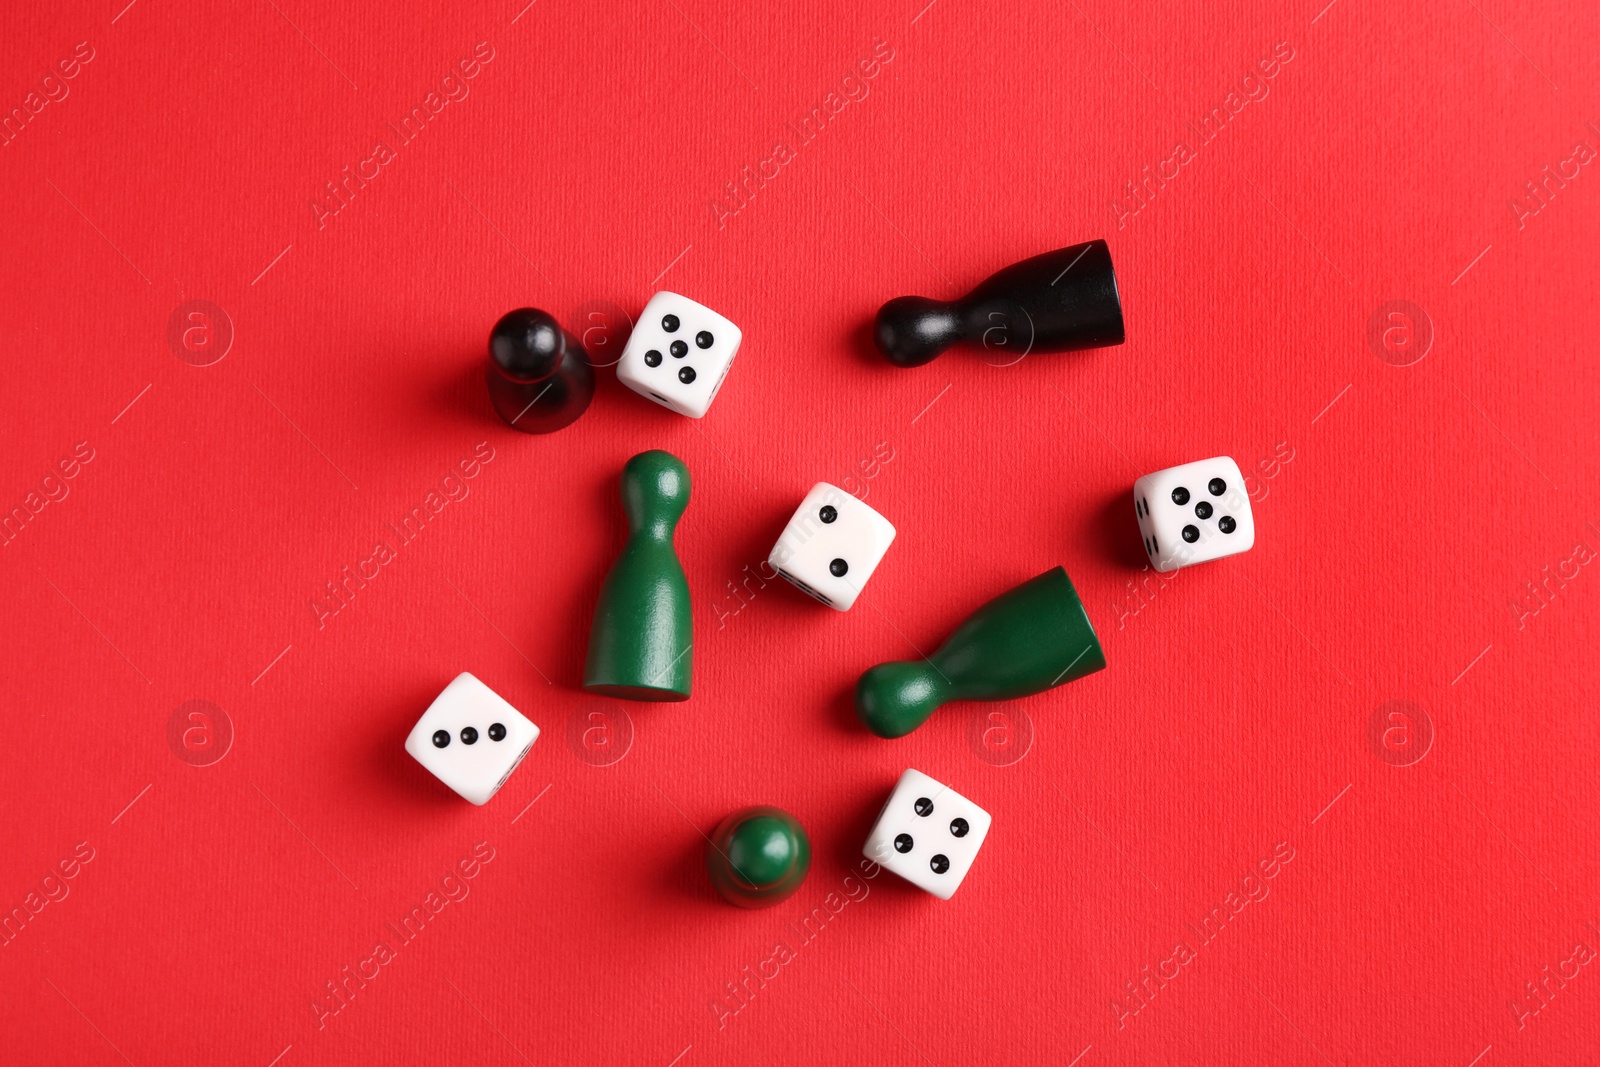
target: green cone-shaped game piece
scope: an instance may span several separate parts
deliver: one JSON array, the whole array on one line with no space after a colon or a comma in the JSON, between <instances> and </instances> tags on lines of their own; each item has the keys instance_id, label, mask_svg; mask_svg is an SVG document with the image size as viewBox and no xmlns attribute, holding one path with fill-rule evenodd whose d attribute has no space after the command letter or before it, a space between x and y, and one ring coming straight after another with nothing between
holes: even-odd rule
<instances>
[{"instance_id":1,"label":"green cone-shaped game piece","mask_svg":"<svg viewBox=\"0 0 1600 1067\"><path fill-rule=\"evenodd\" d=\"M727 902L750 909L773 906L795 893L808 874L812 851L806 831L792 815L774 806L756 806L737 811L725 818L711 835L706 854L708 874L715 889Z\"/></svg>"},{"instance_id":2,"label":"green cone-shaped game piece","mask_svg":"<svg viewBox=\"0 0 1600 1067\"><path fill-rule=\"evenodd\" d=\"M904 736L922 724L941 704L958 699L997 701L1035 694L1105 668L1106 660L1085 611L1064 568L1057 567L991 600L969 616L944 644L925 660L888 662L869 669L858 680L854 703L861 722L876 735L888 738Z\"/></svg>"},{"instance_id":3,"label":"green cone-shaped game piece","mask_svg":"<svg viewBox=\"0 0 1600 1067\"><path fill-rule=\"evenodd\" d=\"M683 462L666 451L649 450L631 458L622 471L621 491L630 527L630 538L604 581L593 621L583 684L591 692L629 699L653 701L688 700L691 691L692 629L690 598L686 579L673 544L674 530L690 499L690 475Z\"/></svg>"}]
</instances>

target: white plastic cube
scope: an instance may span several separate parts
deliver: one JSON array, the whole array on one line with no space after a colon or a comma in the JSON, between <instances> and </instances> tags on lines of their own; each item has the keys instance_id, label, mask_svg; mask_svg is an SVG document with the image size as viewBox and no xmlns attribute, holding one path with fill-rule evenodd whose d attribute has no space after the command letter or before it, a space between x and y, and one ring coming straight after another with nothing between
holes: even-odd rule
<instances>
[{"instance_id":1,"label":"white plastic cube","mask_svg":"<svg viewBox=\"0 0 1600 1067\"><path fill-rule=\"evenodd\" d=\"M431 704L410 732L405 744L408 753L451 789L473 804L482 806L497 792L540 735L538 727L472 674L464 672L456 677Z\"/></svg>"},{"instance_id":2,"label":"white plastic cube","mask_svg":"<svg viewBox=\"0 0 1600 1067\"><path fill-rule=\"evenodd\" d=\"M991 816L971 801L919 771L910 768L904 772L881 813L863 849L863 855L938 898L948 900L964 880L991 827Z\"/></svg>"},{"instance_id":3,"label":"white plastic cube","mask_svg":"<svg viewBox=\"0 0 1600 1067\"><path fill-rule=\"evenodd\" d=\"M823 603L843 612L848 610L879 565L897 531L881 514L854 496L826 482L819 482L808 492L769 555L769 564L785 579Z\"/></svg>"},{"instance_id":4,"label":"white plastic cube","mask_svg":"<svg viewBox=\"0 0 1600 1067\"><path fill-rule=\"evenodd\" d=\"M1155 570L1162 572L1247 551L1254 545L1255 533L1250 501L1241 470L1232 458L1221 456L1173 467L1141 477L1134 485L1135 510L1144 546Z\"/></svg>"},{"instance_id":5,"label":"white plastic cube","mask_svg":"<svg viewBox=\"0 0 1600 1067\"><path fill-rule=\"evenodd\" d=\"M703 417L716 396L739 348L743 333L734 323L703 305L673 292L657 292L645 307L625 347L617 368L618 380L632 390L680 414L696 419Z\"/></svg>"}]
</instances>

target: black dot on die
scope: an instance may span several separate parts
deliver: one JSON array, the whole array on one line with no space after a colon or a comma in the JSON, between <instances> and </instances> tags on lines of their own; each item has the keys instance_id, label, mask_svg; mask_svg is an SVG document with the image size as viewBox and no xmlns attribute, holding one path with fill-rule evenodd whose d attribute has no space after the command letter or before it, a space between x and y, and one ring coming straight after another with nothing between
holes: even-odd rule
<instances>
[{"instance_id":1,"label":"black dot on die","mask_svg":"<svg viewBox=\"0 0 1600 1067\"><path fill-rule=\"evenodd\" d=\"M651 349L645 353L644 360L647 366L652 367L659 366L663 360L662 354L659 350Z\"/></svg>"},{"instance_id":2,"label":"black dot on die","mask_svg":"<svg viewBox=\"0 0 1600 1067\"><path fill-rule=\"evenodd\" d=\"M678 371L678 379L684 384L690 384L696 380L696 373L693 367L685 366Z\"/></svg>"},{"instance_id":3,"label":"black dot on die","mask_svg":"<svg viewBox=\"0 0 1600 1067\"><path fill-rule=\"evenodd\" d=\"M432 741L435 747L439 748L443 748L448 746L451 740L451 736L449 732L441 729L434 732L432 736Z\"/></svg>"},{"instance_id":4,"label":"black dot on die","mask_svg":"<svg viewBox=\"0 0 1600 1067\"><path fill-rule=\"evenodd\" d=\"M830 524L837 520L837 511L835 507L831 505L824 505L819 512L819 519L825 524Z\"/></svg>"},{"instance_id":5,"label":"black dot on die","mask_svg":"<svg viewBox=\"0 0 1600 1067\"><path fill-rule=\"evenodd\" d=\"M1185 505L1190 498L1190 492L1184 487L1180 486L1172 490L1171 498L1176 505L1181 506Z\"/></svg>"},{"instance_id":6,"label":"black dot on die","mask_svg":"<svg viewBox=\"0 0 1600 1067\"><path fill-rule=\"evenodd\" d=\"M714 344L714 336L708 331L699 331L696 335L695 341L698 347L702 349L708 349Z\"/></svg>"},{"instance_id":7,"label":"black dot on die","mask_svg":"<svg viewBox=\"0 0 1600 1067\"><path fill-rule=\"evenodd\" d=\"M897 835L894 841L894 846L897 852L904 854L910 852L914 845L913 837L908 834L902 833Z\"/></svg>"},{"instance_id":8,"label":"black dot on die","mask_svg":"<svg viewBox=\"0 0 1600 1067\"><path fill-rule=\"evenodd\" d=\"M491 741L497 742L503 740L506 735L506 729L504 725L500 723L495 723L490 725L487 731L487 735Z\"/></svg>"},{"instance_id":9,"label":"black dot on die","mask_svg":"<svg viewBox=\"0 0 1600 1067\"><path fill-rule=\"evenodd\" d=\"M460 738L463 744L470 745L474 744L478 739L478 730L474 727L469 726L463 728L460 732Z\"/></svg>"},{"instance_id":10,"label":"black dot on die","mask_svg":"<svg viewBox=\"0 0 1600 1067\"><path fill-rule=\"evenodd\" d=\"M925 797L921 797L916 800L914 804L914 809L917 815L925 817L931 814L933 810L933 803L931 799Z\"/></svg>"},{"instance_id":11,"label":"black dot on die","mask_svg":"<svg viewBox=\"0 0 1600 1067\"><path fill-rule=\"evenodd\" d=\"M950 831L952 835L958 838L966 836L969 831L969 823L964 819L959 817L952 820L950 824Z\"/></svg>"},{"instance_id":12,"label":"black dot on die","mask_svg":"<svg viewBox=\"0 0 1600 1067\"><path fill-rule=\"evenodd\" d=\"M1181 532L1182 537L1185 542L1192 543L1196 542L1199 537L1199 529L1193 525L1186 525Z\"/></svg>"},{"instance_id":13,"label":"black dot on die","mask_svg":"<svg viewBox=\"0 0 1600 1067\"><path fill-rule=\"evenodd\" d=\"M848 564L843 558L835 558L830 562L829 567L830 573L836 577L843 577L849 570Z\"/></svg>"},{"instance_id":14,"label":"black dot on die","mask_svg":"<svg viewBox=\"0 0 1600 1067\"><path fill-rule=\"evenodd\" d=\"M943 854L936 854L930 858L930 867L935 874L943 874L949 869L950 863L949 859Z\"/></svg>"},{"instance_id":15,"label":"black dot on die","mask_svg":"<svg viewBox=\"0 0 1600 1067\"><path fill-rule=\"evenodd\" d=\"M662 317L661 324L664 331L670 333L675 332L679 327L680 323L679 319L676 315L668 314Z\"/></svg>"},{"instance_id":16,"label":"black dot on die","mask_svg":"<svg viewBox=\"0 0 1600 1067\"><path fill-rule=\"evenodd\" d=\"M1225 515L1218 520L1219 529L1225 534L1230 534L1235 531L1237 524L1233 517Z\"/></svg>"},{"instance_id":17,"label":"black dot on die","mask_svg":"<svg viewBox=\"0 0 1600 1067\"><path fill-rule=\"evenodd\" d=\"M1201 501L1196 504L1195 510L1195 514L1199 519L1204 520L1210 518L1213 512L1212 505L1206 501Z\"/></svg>"},{"instance_id":18,"label":"black dot on die","mask_svg":"<svg viewBox=\"0 0 1600 1067\"><path fill-rule=\"evenodd\" d=\"M1208 490L1212 496L1221 496L1226 490L1227 486L1225 481L1220 478L1211 478L1208 484Z\"/></svg>"},{"instance_id":19,"label":"black dot on die","mask_svg":"<svg viewBox=\"0 0 1600 1067\"><path fill-rule=\"evenodd\" d=\"M682 358L687 355L688 348L685 342L680 339L672 342L669 347L672 356L676 358Z\"/></svg>"}]
</instances>

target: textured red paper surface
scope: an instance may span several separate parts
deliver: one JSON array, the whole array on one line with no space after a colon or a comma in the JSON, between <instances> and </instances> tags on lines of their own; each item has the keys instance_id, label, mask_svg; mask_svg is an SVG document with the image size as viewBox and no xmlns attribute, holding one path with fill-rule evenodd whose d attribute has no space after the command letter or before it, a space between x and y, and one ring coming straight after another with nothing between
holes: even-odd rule
<instances>
[{"instance_id":1,"label":"textured red paper surface","mask_svg":"<svg viewBox=\"0 0 1600 1067\"><path fill-rule=\"evenodd\" d=\"M1594 5L1318 0L1275 6L817 2L781 11L708 0L417 5L112 2L14 5L0 33L6 130L1 507L37 510L4 540L3 681L0 1060L28 1064L707 1063L1596 1063L1600 1038L1600 874L1596 830L1596 243L1600 233ZM707 419L686 421L620 388L608 370L584 419L544 439L511 433L493 416L480 380L487 328L506 309L532 303L585 330L660 288L700 299L742 325L745 346ZM1082 591L1110 668L1025 703L950 707L906 740L879 741L854 724L849 688L868 664L927 650L986 598L1059 562ZM695 600L694 699L671 707L587 700L578 687L593 598L621 540L620 464L651 446L683 456L695 485L677 540ZM949 298L1015 258L1102 235L1109 238L1126 307L1126 346L1060 357L954 352L917 371L886 366L865 332L879 302L909 292ZM1252 553L1155 581L1144 571L1128 488L1139 473L1218 453L1250 471L1260 536ZM750 574L812 482L849 480L900 532L860 605L843 616ZM913 765L992 811L995 827L967 882L949 904L856 867L860 843L897 774ZM472 670L544 728L529 758L485 809L459 801L405 755L405 731L459 671ZM817 862L800 894L770 912L741 913L716 901L702 872L702 834L738 805L784 805L811 830ZM483 441L494 456L336 613L311 606ZM168 319L194 299L218 305L233 337L220 362L217 312L169 344ZM325 187L348 167L374 176L334 212ZM391 927L436 891L440 911L408 942ZM438 92L421 133L403 145L391 126ZM817 106L829 120L810 141L791 128ZM812 941L795 929L817 907L832 915ZM71 80L41 81L85 41ZM724 187L767 168L741 205Z\"/></svg>"}]
</instances>

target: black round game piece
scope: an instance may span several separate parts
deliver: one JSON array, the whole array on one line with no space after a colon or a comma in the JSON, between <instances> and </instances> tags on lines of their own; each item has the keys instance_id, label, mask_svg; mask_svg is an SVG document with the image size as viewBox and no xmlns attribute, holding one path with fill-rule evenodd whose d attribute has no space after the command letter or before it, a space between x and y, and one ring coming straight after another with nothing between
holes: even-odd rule
<instances>
[{"instance_id":1,"label":"black round game piece","mask_svg":"<svg viewBox=\"0 0 1600 1067\"><path fill-rule=\"evenodd\" d=\"M675 315L671 314L667 314L663 316L661 324L664 331L670 333L675 332L678 328L680 324L679 318Z\"/></svg>"},{"instance_id":2,"label":"black round game piece","mask_svg":"<svg viewBox=\"0 0 1600 1067\"><path fill-rule=\"evenodd\" d=\"M475 744L478 739L478 732L476 728L471 726L466 726L460 732L460 738L463 744L470 745Z\"/></svg>"},{"instance_id":3,"label":"black round game piece","mask_svg":"<svg viewBox=\"0 0 1600 1067\"><path fill-rule=\"evenodd\" d=\"M714 344L714 336L708 331L699 331L695 338L697 346L702 349L708 349Z\"/></svg>"},{"instance_id":4,"label":"black round game piece","mask_svg":"<svg viewBox=\"0 0 1600 1067\"><path fill-rule=\"evenodd\" d=\"M439 748L443 748L448 746L451 740L451 736L449 732L441 729L434 732L432 736L432 741L435 747Z\"/></svg>"},{"instance_id":5,"label":"black round game piece","mask_svg":"<svg viewBox=\"0 0 1600 1067\"><path fill-rule=\"evenodd\" d=\"M549 433L569 425L587 409L594 392L594 371L580 341L562 328L553 316L535 308L519 308L504 315L491 330L487 382L492 404L501 418L515 429L527 433Z\"/></svg>"},{"instance_id":6,"label":"black round game piece","mask_svg":"<svg viewBox=\"0 0 1600 1067\"><path fill-rule=\"evenodd\" d=\"M1202 520L1210 518L1213 512L1212 505L1206 501L1201 501L1196 504L1195 511L1196 516Z\"/></svg>"},{"instance_id":7,"label":"black round game piece","mask_svg":"<svg viewBox=\"0 0 1600 1067\"><path fill-rule=\"evenodd\" d=\"M930 860L930 867L935 874L943 874L949 869L950 863L948 858L942 854L935 854Z\"/></svg>"},{"instance_id":8,"label":"black round game piece","mask_svg":"<svg viewBox=\"0 0 1600 1067\"><path fill-rule=\"evenodd\" d=\"M688 349L686 343L680 339L671 342L669 349L673 357L678 358L683 358L687 353Z\"/></svg>"},{"instance_id":9,"label":"black round game piece","mask_svg":"<svg viewBox=\"0 0 1600 1067\"><path fill-rule=\"evenodd\" d=\"M819 511L819 519L825 524L830 524L837 520L837 511L835 507L831 505L825 505Z\"/></svg>"},{"instance_id":10,"label":"black round game piece","mask_svg":"<svg viewBox=\"0 0 1600 1067\"><path fill-rule=\"evenodd\" d=\"M497 742L503 740L506 735L506 729L504 725L498 722L490 725L487 731L487 735L490 740Z\"/></svg>"},{"instance_id":11,"label":"black round game piece","mask_svg":"<svg viewBox=\"0 0 1600 1067\"><path fill-rule=\"evenodd\" d=\"M967 820L958 817L952 820L950 827L950 831L952 835L958 838L966 836L969 831L969 825Z\"/></svg>"},{"instance_id":12,"label":"black round game piece","mask_svg":"<svg viewBox=\"0 0 1600 1067\"><path fill-rule=\"evenodd\" d=\"M894 841L894 846L897 852L906 853L910 851L914 846L913 838L908 834L902 833L897 835Z\"/></svg>"},{"instance_id":13,"label":"black round game piece","mask_svg":"<svg viewBox=\"0 0 1600 1067\"><path fill-rule=\"evenodd\" d=\"M659 350L651 349L646 352L643 358L646 365L653 368L659 366L663 360L663 356Z\"/></svg>"},{"instance_id":14,"label":"black round game piece","mask_svg":"<svg viewBox=\"0 0 1600 1067\"><path fill-rule=\"evenodd\" d=\"M1190 498L1190 492L1184 487L1180 486L1172 490L1171 498L1176 505L1181 506L1185 505Z\"/></svg>"},{"instance_id":15,"label":"black round game piece","mask_svg":"<svg viewBox=\"0 0 1600 1067\"><path fill-rule=\"evenodd\" d=\"M679 380L684 384L690 384L694 382L697 376L693 367L689 366L685 366L680 368L678 375Z\"/></svg>"},{"instance_id":16,"label":"black round game piece","mask_svg":"<svg viewBox=\"0 0 1600 1067\"><path fill-rule=\"evenodd\" d=\"M931 799L925 797L921 797L916 800L914 804L914 809L917 815L925 817L931 814L933 807L933 803Z\"/></svg>"},{"instance_id":17,"label":"black round game piece","mask_svg":"<svg viewBox=\"0 0 1600 1067\"><path fill-rule=\"evenodd\" d=\"M1190 543L1196 542L1199 538L1199 532L1198 528L1192 525L1185 525L1181 531L1181 535L1184 541Z\"/></svg>"},{"instance_id":18,"label":"black round game piece","mask_svg":"<svg viewBox=\"0 0 1600 1067\"><path fill-rule=\"evenodd\" d=\"M1231 534L1236 528L1236 521L1230 516L1224 515L1218 521L1219 529L1225 534Z\"/></svg>"},{"instance_id":19,"label":"black round game piece","mask_svg":"<svg viewBox=\"0 0 1600 1067\"><path fill-rule=\"evenodd\" d=\"M829 567L830 573L836 577L843 577L848 571L848 562L841 558L835 558L830 562Z\"/></svg>"},{"instance_id":20,"label":"black round game piece","mask_svg":"<svg viewBox=\"0 0 1600 1067\"><path fill-rule=\"evenodd\" d=\"M1208 484L1208 489L1211 495L1216 496L1220 496L1227 490L1226 482L1220 478L1211 478Z\"/></svg>"}]
</instances>

